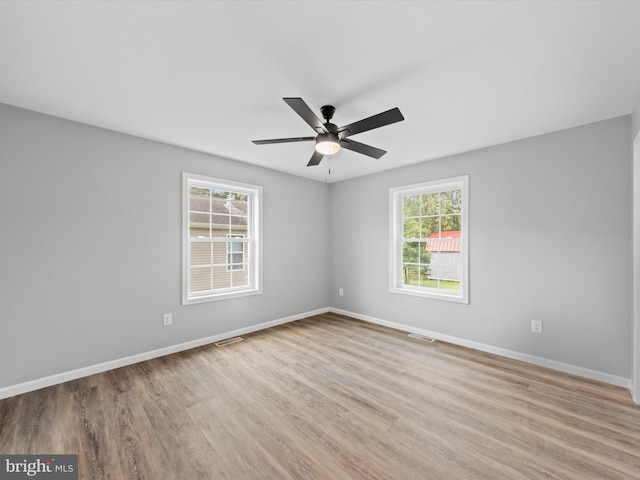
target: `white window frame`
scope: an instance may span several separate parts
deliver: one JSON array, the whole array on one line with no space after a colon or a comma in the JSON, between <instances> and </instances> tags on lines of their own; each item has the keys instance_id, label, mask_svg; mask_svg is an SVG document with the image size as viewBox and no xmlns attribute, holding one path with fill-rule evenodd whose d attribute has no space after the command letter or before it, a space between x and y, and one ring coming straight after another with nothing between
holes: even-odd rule
<instances>
[{"instance_id":1,"label":"white window frame","mask_svg":"<svg viewBox=\"0 0 640 480\"><path fill-rule=\"evenodd\" d=\"M469 175L460 176L393 188L389 189L390 227L390 292L461 303L469 304ZM462 277L459 291L454 291L418 286L404 285L402 281L403 263L403 198L410 195L427 194L453 190L460 189L462 193L461 229Z\"/></svg>"},{"instance_id":2,"label":"white window frame","mask_svg":"<svg viewBox=\"0 0 640 480\"><path fill-rule=\"evenodd\" d=\"M187 305L254 295L262 293L262 187L248 184L201 175L182 172L182 212L183 216L182 229L182 304ZM243 252L243 262L247 254L251 262L244 266L248 269L248 285L245 286L211 290L204 292L191 292L190 283L190 276L191 240L189 234L190 217L189 213L189 191L192 186L202 187L225 191L239 192L248 196L248 222L245 240L249 252Z\"/></svg>"}]
</instances>

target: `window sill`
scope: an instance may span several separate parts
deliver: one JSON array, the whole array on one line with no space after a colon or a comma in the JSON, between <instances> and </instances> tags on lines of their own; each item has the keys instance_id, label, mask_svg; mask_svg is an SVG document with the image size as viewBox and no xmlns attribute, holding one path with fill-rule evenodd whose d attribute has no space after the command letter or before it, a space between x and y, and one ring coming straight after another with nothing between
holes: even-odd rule
<instances>
[{"instance_id":1,"label":"window sill","mask_svg":"<svg viewBox=\"0 0 640 480\"><path fill-rule=\"evenodd\" d=\"M441 291L429 290L422 288L415 288L403 287L401 288L395 287L390 289L390 292L393 293L414 296L431 299L465 304L469 304L468 295L452 294L448 294Z\"/></svg>"},{"instance_id":2,"label":"window sill","mask_svg":"<svg viewBox=\"0 0 640 480\"><path fill-rule=\"evenodd\" d=\"M252 289L250 290L230 291L224 292L193 297L189 298L183 298L182 305L188 305L204 303L231 299L254 295L262 294L262 289Z\"/></svg>"}]
</instances>

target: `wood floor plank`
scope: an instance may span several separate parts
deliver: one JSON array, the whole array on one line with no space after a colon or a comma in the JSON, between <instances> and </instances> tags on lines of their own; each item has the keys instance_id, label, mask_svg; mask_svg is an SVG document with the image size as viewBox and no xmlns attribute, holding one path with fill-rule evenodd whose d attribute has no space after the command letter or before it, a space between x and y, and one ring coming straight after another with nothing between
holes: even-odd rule
<instances>
[{"instance_id":1,"label":"wood floor plank","mask_svg":"<svg viewBox=\"0 0 640 480\"><path fill-rule=\"evenodd\" d=\"M405 333L335 314L323 314L244 336L244 341L221 348L206 346L80 379L0 401L0 453L79 453L79 476L83 479L120 479L339 480L350 479L407 480L549 479L564 480L640 479L640 409L623 389L439 341L430 343L407 337Z\"/></svg>"}]
</instances>

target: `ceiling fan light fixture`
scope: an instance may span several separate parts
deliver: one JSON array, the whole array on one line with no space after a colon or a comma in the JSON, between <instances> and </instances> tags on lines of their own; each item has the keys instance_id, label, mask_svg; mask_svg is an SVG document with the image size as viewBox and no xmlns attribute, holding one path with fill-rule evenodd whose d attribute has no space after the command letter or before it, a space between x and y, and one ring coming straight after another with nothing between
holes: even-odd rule
<instances>
[{"instance_id":1,"label":"ceiling fan light fixture","mask_svg":"<svg viewBox=\"0 0 640 480\"><path fill-rule=\"evenodd\" d=\"M315 150L319 153L323 155L332 155L336 153L340 150L340 140L338 135L334 133L330 133L326 134L321 134L317 136Z\"/></svg>"}]
</instances>

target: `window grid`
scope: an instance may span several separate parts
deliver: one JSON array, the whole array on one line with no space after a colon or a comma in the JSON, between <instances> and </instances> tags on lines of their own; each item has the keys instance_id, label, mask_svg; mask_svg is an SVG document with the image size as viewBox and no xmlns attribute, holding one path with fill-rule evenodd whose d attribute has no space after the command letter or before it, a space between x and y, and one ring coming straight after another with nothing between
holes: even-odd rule
<instances>
[{"instance_id":1,"label":"window grid","mask_svg":"<svg viewBox=\"0 0 640 480\"><path fill-rule=\"evenodd\" d=\"M468 265L467 204L468 176L403 187L390 189L391 234L390 291L397 293L403 293L468 303Z\"/></svg>"},{"instance_id":2,"label":"window grid","mask_svg":"<svg viewBox=\"0 0 640 480\"><path fill-rule=\"evenodd\" d=\"M183 304L195 303L257 293L261 293L260 279L259 220L261 188L248 185L222 181L184 173L183 178L184 200L185 205L183 271Z\"/></svg>"}]
</instances>

